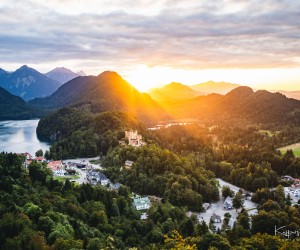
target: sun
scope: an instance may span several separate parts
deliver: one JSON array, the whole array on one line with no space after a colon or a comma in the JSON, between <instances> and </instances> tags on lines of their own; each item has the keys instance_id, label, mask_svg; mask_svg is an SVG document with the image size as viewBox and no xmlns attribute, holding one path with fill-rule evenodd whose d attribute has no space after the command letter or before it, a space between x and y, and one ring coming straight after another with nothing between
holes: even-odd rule
<instances>
[{"instance_id":1,"label":"sun","mask_svg":"<svg viewBox=\"0 0 300 250\"><path fill-rule=\"evenodd\" d=\"M188 83L195 83L193 84L199 83L199 77L189 70L169 68L170 67L163 67L159 66L153 67L149 67L145 65L140 65L128 71L127 71L124 78L136 88L142 92L147 92L154 88L160 87L171 82L177 81L178 82L190 84Z\"/></svg>"},{"instance_id":2,"label":"sun","mask_svg":"<svg viewBox=\"0 0 300 250\"><path fill-rule=\"evenodd\" d=\"M163 70L156 68L150 68L146 66L142 65L140 65L126 73L125 79L137 89L142 92L146 92L153 88L158 87L160 82L161 83L166 83L164 75L166 74Z\"/></svg>"},{"instance_id":3,"label":"sun","mask_svg":"<svg viewBox=\"0 0 300 250\"><path fill-rule=\"evenodd\" d=\"M139 65L123 73L122 74L126 80L141 92L148 92L150 89L157 88L172 82L178 82L187 85L199 84L211 80L217 82L225 81L226 82L249 86L255 89L280 90L300 90L299 84L297 80L300 78L300 68L295 68L279 69L275 68L265 69L223 69L202 69L198 70L192 69L178 69L167 67L158 66L154 67L150 67L146 65Z\"/></svg>"}]
</instances>

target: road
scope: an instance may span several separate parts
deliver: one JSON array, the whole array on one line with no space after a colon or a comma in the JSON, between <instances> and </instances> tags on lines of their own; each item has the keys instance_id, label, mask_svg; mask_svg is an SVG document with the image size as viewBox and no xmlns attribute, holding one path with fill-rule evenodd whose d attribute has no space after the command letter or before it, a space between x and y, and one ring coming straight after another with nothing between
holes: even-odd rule
<instances>
[{"instance_id":1,"label":"road","mask_svg":"<svg viewBox=\"0 0 300 250\"><path fill-rule=\"evenodd\" d=\"M99 157L95 157L91 158L85 158L67 159L62 162L68 163L69 162L75 163L86 164L88 169L102 169L101 165L97 164L92 164L88 161L94 160L98 160L101 158ZM76 168L76 172L80 173L79 174L79 178L77 179L72 180L76 182L79 184L88 183L86 176L87 174L87 170L83 170L79 168Z\"/></svg>"},{"instance_id":2,"label":"road","mask_svg":"<svg viewBox=\"0 0 300 250\"><path fill-rule=\"evenodd\" d=\"M223 222L225 212L226 213L230 213L231 214L231 218L229 222L229 226L232 227L238 215L238 212L236 212L236 209L224 210L223 208L223 204L225 199L222 197L221 192L223 186L229 186L231 190L233 190L235 193L239 191L240 188L229 183L223 180L218 178L217 181L219 182L220 186L219 188L220 196L221 197L219 202L213 203L211 205L205 212L196 214L199 221L203 221L204 220L207 224L208 225L210 221L210 219L213 213L220 216ZM249 210L248 212L249 216L257 213L257 204L249 200L245 200L244 205L244 209ZM222 222L220 223L215 223L216 228L221 228Z\"/></svg>"}]
</instances>

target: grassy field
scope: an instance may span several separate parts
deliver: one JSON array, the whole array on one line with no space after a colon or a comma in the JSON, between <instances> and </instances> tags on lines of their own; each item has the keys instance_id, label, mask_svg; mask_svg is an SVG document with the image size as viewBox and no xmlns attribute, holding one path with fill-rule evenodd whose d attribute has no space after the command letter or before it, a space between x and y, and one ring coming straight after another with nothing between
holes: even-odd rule
<instances>
[{"instance_id":1,"label":"grassy field","mask_svg":"<svg viewBox=\"0 0 300 250\"><path fill-rule=\"evenodd\" d=\"M286 151L292 149L294 153L294 155L300 157L300 143L295 143L297 144L294 144L284 147L277 149L279 150L283 153L286 153Z\"/></svg>"},{"instance_id":2,"label":"grassy field","mask_svg":"<svg viewBox=\"0 0 300 250\"><path fill-rule=\"evenodd\" d=\"M54 176L55 181L56 180L63 181L63 182L67 179L71 180L74 179L78 179L79 177L79 175L71 175L67 176Z\"/></svg>"},{"instance_id":3,"label":"grassy field","mask_svg":"<svg viewBox=\"0 0 300 250\"><path fill-rule=\"evenodd\" d=\"M99 160L90 160L89 162L92 164L100 164L101 162L100 158Z\"/></svg>"}]
</instances>

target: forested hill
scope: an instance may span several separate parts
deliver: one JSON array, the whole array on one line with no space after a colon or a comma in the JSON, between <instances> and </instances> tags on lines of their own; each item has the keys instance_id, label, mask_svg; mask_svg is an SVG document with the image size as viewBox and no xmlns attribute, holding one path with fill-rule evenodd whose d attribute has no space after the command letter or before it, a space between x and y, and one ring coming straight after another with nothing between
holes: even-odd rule
<instances>
[{"instance_id":1,"label":"forested hill","mask_svg":"<svg viewBox=\"0 0 300 250\"><path fill-rule=\"evenodd\" d=\"M0 120L9 120L28 119L32 118L37 117L38 113L35 109L31 107L21 98L17 96L13 95L4 89L0 87Z\"/></svg>"},{"instance_id":2,"label":"forested hill","mask_svg":"<svg viewBox=\"0 0 300 250\"><path fill-rule=\"evenodd\" d=\"M282 123L280 124L290 123L299 124L300 120L300 101L289 98L279 93L271 93L265 90L261 90L254 92L250 87L239 87L224 95L213 94L205 96L201 96L187 100L178 102L171 105L167 105L161 104L167 111L175 117L180 118L194 117L195 118L201 118L220 119L229 118L245 119L251 122L265 123Z\"/></svg>"},{"instance_id":3,"label":"forested hill","mask_svg":"<svg viewBox=\"0 0 300 250\"><path fill-rule=\"evenodd\" d=\"M97 76L90 76L78 77L68 82L62 86L54 93L50 97L32 100L30 103L37 107L50 108L56 109L67 106L75 105L79 106L89 104L91 112L95 113L114 110L118 110L127 112L131 112L136 115L144 121L148 122L161 120L167 116L165 112L149 95L141 93L134 88L134 87L124 80L121 76L114 72L106 71Z\"/></svg>"},{"instance_id":4,"label":"forested hill","mask_svg":"<svg viewBox=\"0 0 300 250\"><path fill-rule=\"evenodd\" d=\"M88 156L93 157L100 154L106 154L109 148L117 146L119 144L119 140L125 136L125 130L136 129L141 132L146 130L143 124L131 114L118 111L103 112L99 114L94 115L83 108L66 107L48 116L41 119L37 128L37 132L38 136L58 143L53 145L51 151L54 155L51 156L54 158L61 158L84 157Z\"/></svg>"}]
</instances>

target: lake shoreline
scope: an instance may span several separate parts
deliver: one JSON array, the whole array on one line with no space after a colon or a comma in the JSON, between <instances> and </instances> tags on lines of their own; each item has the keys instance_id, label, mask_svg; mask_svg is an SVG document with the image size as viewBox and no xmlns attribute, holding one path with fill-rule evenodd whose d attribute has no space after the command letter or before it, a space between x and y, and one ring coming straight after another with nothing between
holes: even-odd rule
<instances>
[{"instance_id":1,"label":"lake shoreline","mask_svg":"<svg viewBox=\"0 0 300 250\"><path fill-rule=\"evenodd\" d=\"M41 140L37 135L36 130L39 120L40 119L27 119L25 120L10 120L0 121L0 152L17 153L23 153L27 152L34 155L37 150L42 149L44 152L49 149L51 144L45 140Z\"/></svg>"}]
</instances>

